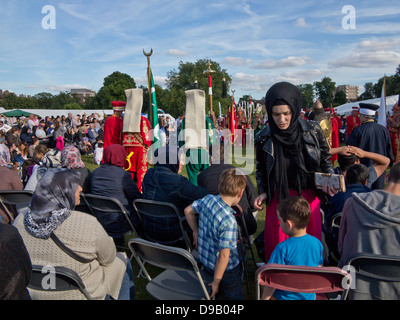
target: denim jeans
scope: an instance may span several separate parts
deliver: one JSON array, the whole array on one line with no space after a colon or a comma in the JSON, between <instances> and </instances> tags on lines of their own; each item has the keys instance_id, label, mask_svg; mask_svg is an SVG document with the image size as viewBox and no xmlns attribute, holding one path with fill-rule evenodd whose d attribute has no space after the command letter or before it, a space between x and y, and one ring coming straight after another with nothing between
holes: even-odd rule
<instances>
[{"instance_id":1,"label":"denim jeans","mask_svg":"<svg viewBox=\"0 0 400 320\"><path fill-rule=\"evenodd\" d=\"M231 270L224 272L222 279L220 283L217 295L218 297L218 293L222 292L227 300L243 300L244 296L242 284L242 270L239 264L237 267ZM204 266L204 270L208 273L214 275L214 271Z\"/></svg>"}]
</instances>

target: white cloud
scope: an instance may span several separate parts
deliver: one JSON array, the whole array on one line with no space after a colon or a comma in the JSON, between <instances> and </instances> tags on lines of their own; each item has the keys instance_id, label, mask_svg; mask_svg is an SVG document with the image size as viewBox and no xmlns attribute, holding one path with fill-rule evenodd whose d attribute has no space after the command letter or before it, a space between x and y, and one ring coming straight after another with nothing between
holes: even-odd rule
<instances>
[{"instance_id":1,"label":"white cloud","mask_svg":"<svg viewBox=\"0 0 400 320\"><path fill-rule=\"evenodd\" d=\"M325 74L325 71L318 69L311 69L309 70L303 70L296 72L286 72L275 77L275 82L284 81L286 81L296 85L308 83L315 81L315 80L320 78L321 76Z\"/></svg>"},{"instance_id":2,"label":"white cloud","mask_svg":"<svg viewBox=\"0 0 400 320\"><path fill-rule=\"evenodd\" d=\"M297 19L294 24L297 26L302 27L306 27L309 25L306 22L304 17L300 17L302 18Z\"/></svg>"},{"instance_id":3,"label":"white cloud","mask_svg":"<svg viewBox=\"0 0 400 320\"><path fill-rule=\"evenodd\" d=\"M306 57L306 56L299 57L289 56L290 57L279 60L266 60L259 63L254 66L253 67L253 68L260 69L277 69L284 68L301 66L306 64L312 62L310 57Z\"/></svg>"},{"instance_id":4,"label":"white cloud","mask_svg":"<svg viewBox=\"0 0 400 320\"><path fill-rule=\"evenodd\" d=\"M372 38L374 39L365 40L361 41L358 46L357 49L372 51L377 50L375 49L384 50L393 50L397 48L400 48L400 40L390 39L380 39Z\"/></svg>"},{"instance_id":5,"label":"white cloud","mask_svg":"<svg viewBox=\"0 0 400 320\"><path fill-rule=\"evenodd\" d=\"M328 65L335 67L344 67L363 68L380 67L392 65L395 66L399 64L400 60L400 54L396 52L390 51L376 51L374 52L369 52L355 53L348 56L331 61Z\"/></svg>"},{"instance_id":6,"label":"white cloud","mask_svg":"<svg viewBox=\"0 0 400 320\"><path fill-rule=\"evenodd\" d=\"M78 84L74 84L70 85L68 84L66 85L46 85L44 89L56 92L64 92L69 91L72 89L78 89L85 88L87 87Z\"/></svg>"},{"instance_id":7,"label":"white cloud","mask_svg":"<svg viewBox=\"0 0 400 320\"><path fill-rule=\"evenodd\" d=\"M230 65L240 66L244 66L247 65L253 61L250 59L245 59L241 57L227 57L223 59L222 63Z\"/></svg>"}]
</instances>

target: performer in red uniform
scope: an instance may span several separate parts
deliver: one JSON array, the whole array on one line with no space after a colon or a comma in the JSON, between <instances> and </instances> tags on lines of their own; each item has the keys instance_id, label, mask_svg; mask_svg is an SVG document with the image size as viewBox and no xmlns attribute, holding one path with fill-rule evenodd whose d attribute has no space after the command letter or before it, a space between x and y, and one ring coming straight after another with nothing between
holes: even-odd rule
<instances>
[{"instance_id":1,"label":"performer in red uniform","mask_svg":"<svg viewBox=\"0 0 400 320\"><path fill-rule=\"evenodd\" d=\"M142 184L143 178L148 169L148 164L147 151L151 143L150 132L151 129L149 120L141 114L143 102L143 89L129 89L125 91L127 96L127 102L123 125L122 142L128 156L129 167L125 169L131 173L133 179L137 185L140 192L142 192Z\"/></svg>"},{"instance_id":2,"label":"performer in red uniform","mask_svg":"<svg viewBox=\"0 0 400 320\"><path fill-rule=\"evenodd\" d=\"M331 139L332 143L331 148L338 148L339 146L339 132L340 128L336 118L333 115L334 110L331 107L328 112L330 113L330 118L332 125L332 134ZM331 156L332 165L337 160L338 156L339 155L335 154Z\"/></svg>"},{"instance_id":3,"label":"performer in red uniform","mask_svg":"<svg viewBox=\"0 0 400 320\"><path fill-rule=\"evenodd\" d=\"M360 126L360 118L358 114L358 107L353 107L352 109L352 113L351 115L347 117L347 134L346 132L347 137L345 138L348 138L351 133L354 129L355 128Z\"/></svg>"},{"instance_id":4,"label":"performer in red uniform","mask_svg":"<svg viewBox=\"0 0 400 320\"><path fill-rule=\"evenodd\" d=\"M105 123L104 128L104 136L103 141L104 145L103 148L106 149L109 145L116 144L121 144L122 140L122 134L123 122L122 115L125 109L126 103L122 101L113 101L112 104L114 112L112 116L108 117Z\"/></svg>"},{"instance_id":5,"label":"performer in red uniform","mask_svg":"<svg viewBox=\"0 0 400 320\"><path fill-rule=\"evenodd\" d=\"M393 107L393 114L388 120L388 128L390 135L392 147L392 151L394 160L394 163L397 163L400 159L400 154L399 150L400 144L399 138L400 140L400 108L397 102Z\"/></svg>"}]
</instances>

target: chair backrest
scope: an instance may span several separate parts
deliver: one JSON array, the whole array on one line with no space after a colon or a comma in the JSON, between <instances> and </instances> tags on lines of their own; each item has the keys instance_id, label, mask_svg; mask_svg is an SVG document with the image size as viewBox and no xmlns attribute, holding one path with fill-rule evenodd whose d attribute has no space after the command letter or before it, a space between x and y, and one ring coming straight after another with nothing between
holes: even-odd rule
<instances>
[{"instance_id":1,"label":"chair backrest","mask_svg":"<svg viewBox=\"0 0 400 320\"><path fill-rule=\"evenodd\" d=\"M349 293L349 299L355 300L362 299L362 300L367 299L400 299L400 256L379 255L368 253L358 253L347 261L346 265L351 273L351 266L355 272L355 284ZM393 287L392 288L388 290L389 287ZM393 288L394 285L397 288Z\"/></svg>"},{"instance_id":2,"label":"chair backrest","mask_svg":"<svg viewBox=\"0 0 400 320\"><path fill-rule=\"evenodd\" d=\"M332 218L331 223L331 229L337 228L337 230L340 226L341 219L342 215L342 212L338 212L340 213L336 213Z\"/></svg>"},{"instance_id":3,"label":"chair backrest","mask_svg":"<svg viewBox=\"0 0 400 320\"><path fill-rule=\"evenodd\" d=\"M190 252L182 248L168 246L150 241L140 238L133 238L128 241L128 245L133 255L141 268L144 268L144 262L163 269L172 270L188 271L195 272L203 289L205 295L209 300L209 295L200 272L197 262ZM147 274L148 279L151 280L150 276Z\"/></svg>"},{"instance_id":4,"label":"chair backrest","mask_svg":"<svg viewBox=\"0 0 400 320\"><path fill-rule=\"evenodd\" d=\"M184 227L183 223L186 219L181 216L176 206L171 203L159 201L144 199L137 199L132 203L138 215L142 221L144 217L154 218L156 219L165 218L169 218L176 219L179 223L182 234L177 239L169 241L162 241L153 238L146 233L146 230L143 226L143 238L151 241L156 242L167 245L172 245L179 242L184 242L186 249L190 251L191 249L190 241Z\"/></svg>"},{"instance_id":5,"label":"chair backrest","mask_svg":"<svg viewBox=\"0 0 400 320\"><path fill-rule=\"evenodd\" d=\"M4 203L12 205L21 204L25 204L29 203L31 199L34 192L29 190L1 190L0 193L0 201Z\"/></svg>"},{"instance_id":6,"label":"chair backrest","mask_svg":"<svg viewBox=\"0 0 400 320\"><path fill-rule=\"evenodd\" d=\"M83 198L90 210L93 215L96 216L96 211L104 213L117 214L122 214L128 223L132 231L137 235L138 234L131 221L129 217L129 214L119 200L115 198L97 195L89 194L86 193L80 196Z\"/></svg>"},{"instance_id":7,"label":"chair backrest","mask_svg":"<svg viewBox=\"0 0 400 320\"><path fill-rule=\"evenodd\" d=\"M270 263L256 270L256 298L260 300L260 285L272 287L272 288L284 290L292 292L311 293L329 293L333 292L344 291L342 299L346 298L352 280L350 274L340 268L334 267L319 267L297 266L275 264Z\"/></svg>"},{"instance_id":8,"label":"chair backrest","mask_svg":"<svg viewBox=\"0 0 400 320\"><path fill-rule=\"evenodd\" d=\"M68 268L62 267L52 267L50 270L48 267L39 265L33 265L30 283L28 286L29 289L33 290L49 292L58 292L75 290L79 290L83 295L86 299L91 300L92 299L85 286L82 280L76 272ZM54 276L54 283L51 282L48 277L51 272Z\"/></svg>"},{"instance_id":9,"label":"chair backrest","mask_svg":"<svg viewBox=\"0 0 400 320\"><path fill-rule=\"evenodd\" d=\"M16 210L17 209L12 207L12 206L17 205L22 205L29 204L30 201L34 192L29 190L0 190L0 202L1 206L4 210L11 222L12 220L13 222L15 215L16 217L17 212L12 212Z\"/></svg>"}]
</instances>

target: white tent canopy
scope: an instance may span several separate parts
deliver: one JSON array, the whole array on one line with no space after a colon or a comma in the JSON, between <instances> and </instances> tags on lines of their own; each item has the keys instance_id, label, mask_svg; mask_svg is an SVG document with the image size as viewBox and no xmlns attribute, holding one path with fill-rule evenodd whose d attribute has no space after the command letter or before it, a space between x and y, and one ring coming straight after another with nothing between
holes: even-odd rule
<instances>
[{"instance_id":1,"label":"white tent canopy","mask_svg":"<svg viewBox=\"0 0 400 320\"><path fill-rule=\"evenodd\" d=\"M360 101L353 102L344 104L335 108L336 112L341 115L345 114L347 115L351 114L352 110L352 107L355 106L359 107L359 103L370 103L380 105L381 98L374 98L376 99L371 99ZM392 109L394 105L398 102L399 96L400 95L392 95L394 96L390 96L386 97L386 101L387 111L391 113L392 115Z\"/></svg>"},{"instance_id":2,"label":"white tent canopy","mask_svg":"<svg viewBox=\"0 0 400 320\"><path fill-rule=\"evenodd\" d=\"M96 114L96 113L100 115L100 118L103 118L105 113L108 116L113 114L113 110L112 109L100 110L89 110L75 109L71 110L63 109L19 109L27 112L31 112L38 115L42 118L44 118L47 116L51 116L55 117L63 115L67 117L68 113L71 113L73 116L86 114L88 116L92 114L92 113ZM12 110L8 110L6 111L10 111Z\"/></svg>"}]
</instances>

